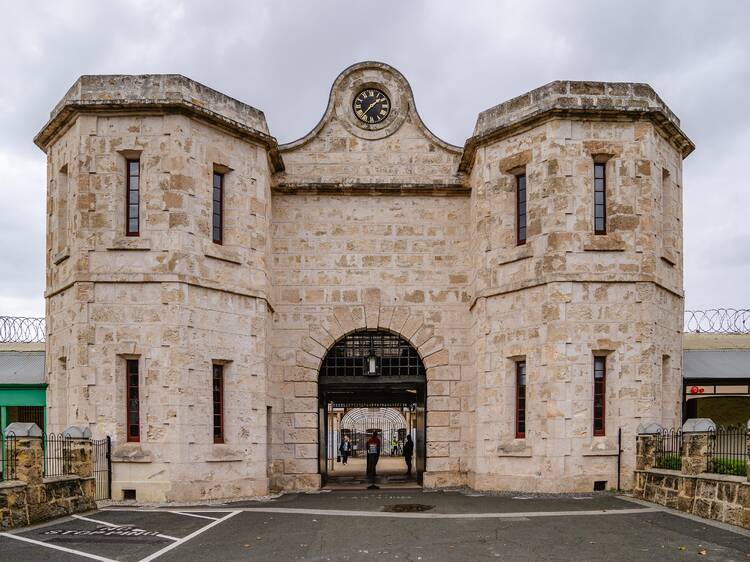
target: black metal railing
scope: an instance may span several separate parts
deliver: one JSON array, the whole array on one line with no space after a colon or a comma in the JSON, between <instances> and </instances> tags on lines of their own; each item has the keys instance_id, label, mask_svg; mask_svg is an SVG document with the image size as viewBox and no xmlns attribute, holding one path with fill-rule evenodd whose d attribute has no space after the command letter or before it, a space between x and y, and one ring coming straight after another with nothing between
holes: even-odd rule
<instances>
[{"instance_id":1,"label":"black metal railing","mask_svg":"<svg viewBox=\"0 0 750 562\"><path fill-rule=\"evenodd\" d=\"M95 500L100 500L111 499L111 478L112 474L111 457L111 438L108 436L103 439L91 441L92 445L92 471L95 478Z\"/></svg>"},{"instance_id":2,"label":"black metal railing","mask_svg":"<svg viewBox=\"0 0 750 562\"><path fill-rule=\"evenodd\" d=\"M12 480L16 479L16 438L14 432L9 432L5 436L0 431L0 481Z\"/></svg>"},{"instance_id":3,"label":"black metal railing","mask_svg":"<svg viewBox=\"0 0 750 562\"><path fill-rule=\"evenodd\" d=\"M677 429L665 429L657 435L656 441L655 462L655 467L663 469L680 470L682 466L682 460L681 456L683 435L681 430Z\"/></svg>"},{"instance_id":4,"label":"black metal railing","mask_svg":"<svg viewBox=\"0 0 750 562\"><path fill-rule=\"evenodd\" d=\"M46 434L43 439L44 461L44 477L50 477L61 476L71 474L72 470L72 439L61 434Z\"/></svg>"},{"instance_id":5,"label":"black metal railing","mask_svg":"<svg viewBox=\"0 0 750 562\"><path fill-rule=\"evenodd\" d=\"M717 427L716 430L708 431L707 472L711 473L742 476L746 476L748 463L747 439L747 429L743 427Z\"/></svg>"},{"instance_id":6,"label":"black metal railing","mask_svg":"<svg viewBox=\"0 0 750 562\"><path fill-rule=\"evenodd\" d=\"M45 342L46 327L45 326L45 318L31 317L0 316L0 343L41 343Z\"/></svg>"},{"instance_id":7,"label":"black metal railing","mask_svg":"<svg viewBox=\"0 0 750 562\"><path fill-rule=\"evenodd\" d=\"M750 309L741 309L720 308L716 309L696 310L686 310L684 318L684 332L722 334L746 334L750 333Z\"/></svg>"}]
</instances>

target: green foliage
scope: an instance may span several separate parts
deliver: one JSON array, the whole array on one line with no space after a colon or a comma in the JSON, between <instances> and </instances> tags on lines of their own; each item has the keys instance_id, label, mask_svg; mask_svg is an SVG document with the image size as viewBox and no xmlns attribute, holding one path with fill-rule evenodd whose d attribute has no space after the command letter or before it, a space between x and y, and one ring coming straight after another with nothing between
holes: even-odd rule
<instances>
[{"instance_id":1,"label":"green foliage","mask_svg":"<svg viewBox=\"0 0 750 562\"><path fill-rule=\"evenodd\" d=\"M676 454L666 454L660 457L657 457L656 462L656 468L676 470L681 470L681 459L680 455Z\"/></svg>"},{"instance_id":2,"label":"green foliage","mask_svg":"<svg viewBox=\"0 0 750 562\"><path fill-rule=\"evenodd\" d=\"M735 475L740 476L747 476L747 463L745 460L725 458L713 458L711 462L711 472L719 474Z\"/></svg>"}]
</instances>

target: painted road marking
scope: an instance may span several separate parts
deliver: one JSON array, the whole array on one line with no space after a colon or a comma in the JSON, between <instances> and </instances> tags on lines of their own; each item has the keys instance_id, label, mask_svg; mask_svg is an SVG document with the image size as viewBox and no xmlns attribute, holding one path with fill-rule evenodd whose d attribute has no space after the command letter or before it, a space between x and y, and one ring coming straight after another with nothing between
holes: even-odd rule
<instances>
[{"instance_id":1,"label":"painted road marking","mask_svg":"<svg viewBox=\"0 0 750 562\"><path fill-rule=\"evenodd\" d=\"M121 525L109 523L107 522L94 519L74 514L73 513L72 517L78 519L98 524L115 528L121 527Z\"/></svg>"},{"instance_id":2,"label":"painted road marking","mask_svg":"<svg viewBox=\"0 0 750 562\"><path fill-rule=\"evenodd\" d=\"M168 513L172 513L173 514L193 517L198 518L213 520L217 520L219 518L213 517L209 517L204 515L200 515L192 513L183 512L177 511L168 511Z\"/></svg>"},{"instance_id":3,"label":"painted road marking","mask_svg":"<svg viewBox=\"0 0 750 562\"><path fill-rule=\"evenodd\" d=\"M74 514L71 517L78 519L109 527L117 529L122 528L128 528L128 531L123 531L122 536L154 536L165 539L175 541L179 540L179 538L163 534L153 531L146 531L143 529L138 528L133 525L113 524L108 522ZM44 534L52 534L49 530ZM86 534L85 532L75 534ZM208 519L215 519L213 518L205 517ZM93 531L89 533L93 535ZM127 533L132 532L132 535ZM138 533L142 531L144 533Z\"/></svg>"},{"instance_id":4,"label":"painted road marking","mask_svg":"<svg viewBox=\"0 0 750 562\"><path fill-rule=\"evenodd\" d=\"M586 510L519 512L457 513L401 513L374 511L367 511L323 509L287 508L257 507L259 508L239 508L231 514L242 512L274 513L283 514L317 515L394 518L431 519L510 519L515 518L584 516L607 515L627 515L649 513L660 511L658 507ZM159 510L141 510L137 508L106 508L101 511L161 511ZM201 513L226 513L226 510L204 509L192 510Z\"/></svg>"},{"instance_id":5,"label":"painted road marking","mask_svg":"<svg viewBox=\"0 0 750 562\"><path fill-rule=\"evenodd\" d=\"M138 562L149 562L156 559L163 554L181 545L211 528L222 523L241 512L239 511L233 511L224 517L216 520L211 523L184 537L145 558L142 559Z\"/></svg>"},{"instance_id":6,"label":"painted road marking","mask_svg":"<svg viewBox=\"0 0 750 562\"><path fill-rule=\"evenodd\" d=\"M20 536L2 532L0 536L6 537L12 539L21 541L48 548L92 559L102 562L117 562L115 560L80 551L32 539Z\"/></svg>"}]
</instances>

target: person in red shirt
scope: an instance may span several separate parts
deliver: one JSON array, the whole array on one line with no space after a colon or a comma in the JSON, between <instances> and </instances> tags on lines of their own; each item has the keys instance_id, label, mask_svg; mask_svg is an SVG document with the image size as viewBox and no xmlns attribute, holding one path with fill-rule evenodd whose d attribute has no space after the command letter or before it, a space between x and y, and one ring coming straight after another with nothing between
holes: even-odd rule
<instances>
[{"instance_id":1,"label":"person in red shirt","mask_svg":"<svg viewBox=\"0 0 750 562\"><path fill-rule=\"evenodd\" d=\"M366 443L367 461L367 476L372 485L375 486L376 474L376 466L378 462L381 448L381 442L375 430Z\"/></svg>"}]
</instances>

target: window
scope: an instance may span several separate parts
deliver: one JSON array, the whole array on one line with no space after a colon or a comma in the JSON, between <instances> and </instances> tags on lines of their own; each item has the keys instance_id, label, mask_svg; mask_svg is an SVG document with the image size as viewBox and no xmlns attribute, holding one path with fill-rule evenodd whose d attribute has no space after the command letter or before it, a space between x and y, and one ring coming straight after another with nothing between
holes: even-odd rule
<instances>
[{"instance_id":1,"label":"window","mask_svg":"<svg viewBox=\"0 0 750 562\"><path fill-rule=\"evenodd\" d=\"M213 364L213 382L212 386L213 392L213 437L214 443L224 443L224 423L223 410L224 392L223 365L217 364Z\"/></svg>"},{"instance_id":2,"label":"window","mask_svg":"<svg viewBox=\"0 0 750 562\"><path fill-rule=\"evenodd\" d=\"M525 433L526 409L525 405L526 397L526 361L517 361L516 364L516 417L515 422L516 438L525 438Z\"/></svg>"},{"instance_id":3,"label":"window","mask_svg":"<svg viewBox=\"0 0 750 562\"><path fill-rule=\"evenodd\" d=\"M69 189L68 168L67 164L60 169L58 176L57 209L57 253L61 253L67 251L69 228L69 212L68 199L70 195Z\"/></svg>"},{"instance_id":4,"label":"window","mask_svg":"<svg viewBox=\"0 0 750 562\"><path fill-rule=\"evenodd\" d=\"M213 173L213 195L212 228L213 242L219 244L223 244L223 192L224 174L216 172Z\"/></svg>"},{"instance_id":5,"label":"window","mask_svg":"<svg viewBox=\"0 0 750 562\"><path fill-rule=\"evenodd\" d=\"M126 236L139 236L139 222L140 168L140 164L139 160L126 160L127 176L126 226Z\"/></svg>"},{"instance_id":6,"label":"window","mask_svg":"<svg viewBox=\"0 0 750 562\"><path fill-rule=\"evenodd\" d=\"M606 234L606 186L605 163L594 163L594 226L595 234Z\"/></svg>"},{"instance_id":7,"label":"window","mask_svg":"<svg viewBox=\"0 0 750 562\"><path fill-rule=\"evenodd\" d=\"M602 356L595 356L594 359L594 417L593 427L594 431L594 436L605 436L605 412L606 390L606 357Z\"/></svg>"},{"instance_id":8,"label":"window","mask_svg":"<svg viewBox=\"0 0 750 562\"><path fill-rule=\"evenodd\" d=\"M137 359L128 359L126 362L126 408L127 442L140 442L139 382L139 363Z\"/></svg>"},{"instance_id":9,"label":"window","mask_svg":"<svg viewBox=\"0 0 750 562\"><path fill-rule=\"evenodd\" d=\"M521 245L526 243L526 232L527 216L526 207L527 203L526 192L526 174L521 174L516 176L516 182L517 222L517 244Z\"/></svg>"}]
</instances>

